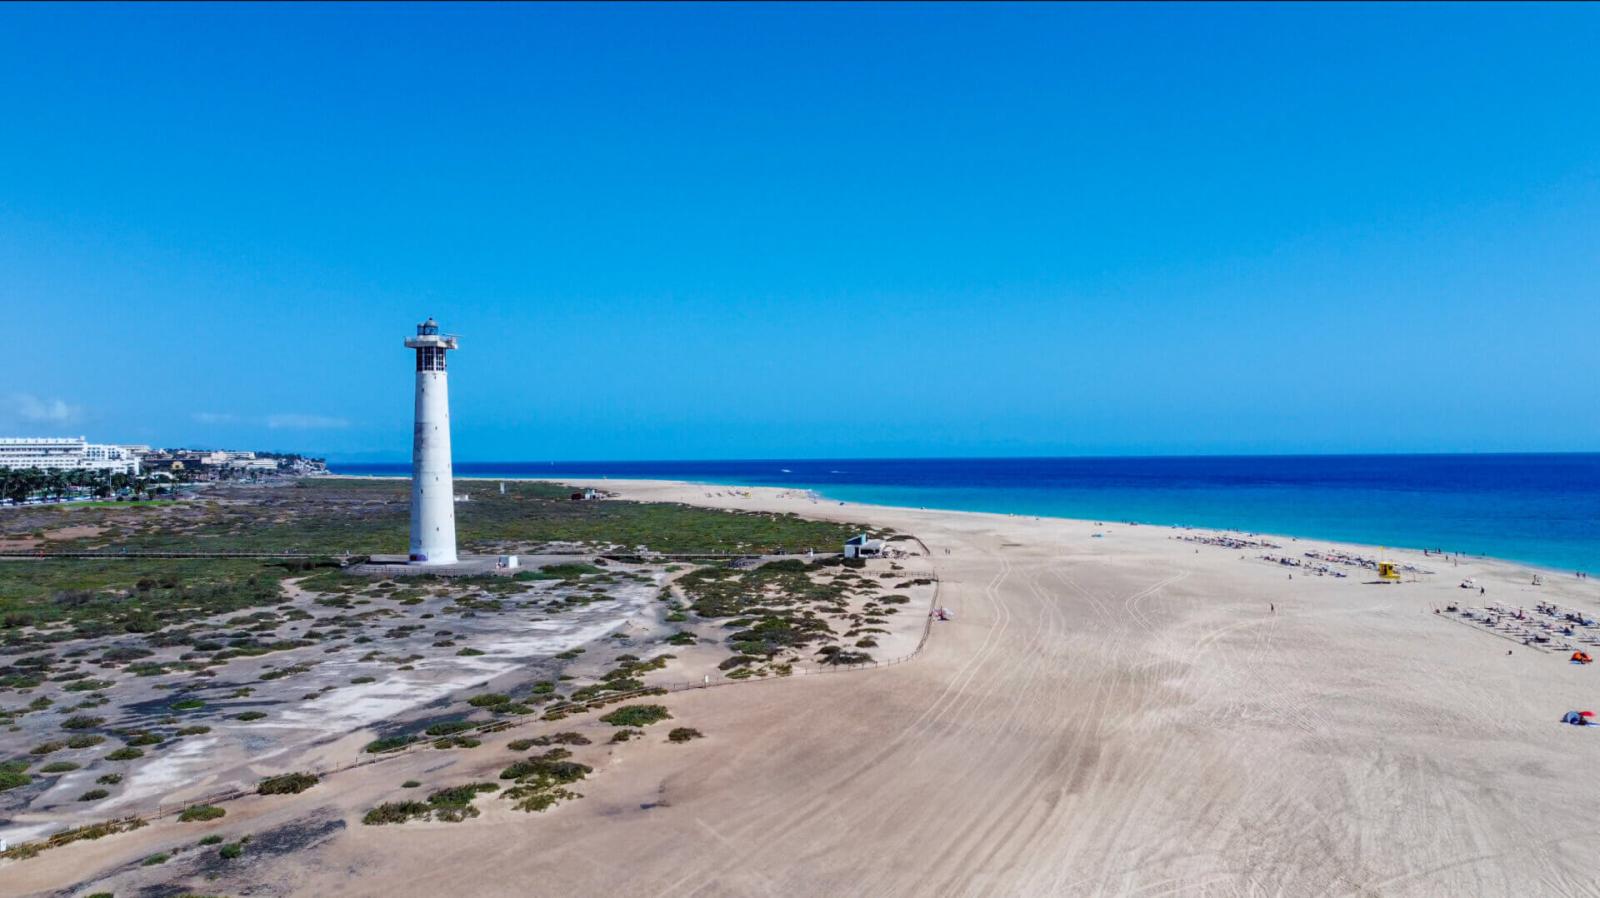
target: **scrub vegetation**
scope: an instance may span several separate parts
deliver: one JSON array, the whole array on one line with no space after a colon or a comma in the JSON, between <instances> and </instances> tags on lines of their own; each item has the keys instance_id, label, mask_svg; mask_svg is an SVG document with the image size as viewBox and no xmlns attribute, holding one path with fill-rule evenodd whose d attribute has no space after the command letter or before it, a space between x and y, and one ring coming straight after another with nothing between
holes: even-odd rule
<instances>
[{"instance_id":1,"label":"scrub vegetation","mask_svg":"<svg viewBox=\"0 0 1600 898\"><path fill-rule=\"evenodd\" d=\"M393 552L403 549L408 539L409 489L404 481L320 478L271 489L219 485L193 499L158 508L118 505L100 508L43 507L15 511L0 522L0 539L27 539L39 550L316 551L330 555ZM0 564L0 630L7 642L34 641L19 632L34 625L66 624L49 635L54 640L120 632L151 633L196 615L233 612L280 602L282 579L312 573L332 562L303 559L280 561L136 558L132 559L48 559ZM457 508L459 541L463 552L529 551L548 544L630 552L640 547L668 554L759 553L810 548L830 551L859 528L778 514L722 511L674 504L568 500L568 489L550 483L509 483L503 496L496 485L461 481L456 488L473 499ZM600 571L591 565L571 564L518 574L525 579L574 579Z\"/></svg>"}]
</instances>

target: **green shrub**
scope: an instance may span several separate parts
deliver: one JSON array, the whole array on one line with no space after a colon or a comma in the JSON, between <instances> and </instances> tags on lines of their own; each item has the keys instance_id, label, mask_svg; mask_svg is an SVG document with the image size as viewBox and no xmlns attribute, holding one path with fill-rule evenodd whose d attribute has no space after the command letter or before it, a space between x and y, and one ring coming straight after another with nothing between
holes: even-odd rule
<instances>
[{"instance_id":1,"label":"green shrub","mask_svg":"<svg viewBox=\"0 0 1600 898\"><path fill-rule=\"evenodd\" d=\"M105 798L109 796L109 791L101 788L97 788L86 791L78 797L77 801L96 801Z\"/></svg>"},{"instance_id":2,"label":"green shrub","mask_svg":"<svg viewBox=\"0 0 1600 898\"><path fill-rule=\"evenodd\" d=\"M401 784L403 788L415 788L421 785L420 781L412 780L407 780Z\"/></svg>"},{"instance_id":3,"label":"green shrub","mask_svg":"<svg viewBox=\"0 0 1600 898\"><path fill-rule=\"evenodd\" d=\"M105 737L93 734L76 734L67 740L67 747L77 749L92 747L97 745L105 741Z\"/></svg>"},{"instance_id":4,"label":"green shrub","mask_svg":"<svg viewBox=\"0 0 1600 898\"><path fill-rule=\"evenodd\" d=\"M148 856L142 863L142 866L153 866L163 864L170 859L170 855L166 853L159 853Z\"/></svg>"},{"instance_id":5,"label":"green shrub","mask_svg":"<svg viewBox=\"0 0 1600 898\"><path fill-rule=\"evenodd\" d=\"M404 801L400 802L387 802L369 810L362 818L363 825L379 825L403 823L416 818L425 818L430 815L433 809L431 805L420 801Z\"/></svg>"},{"instance_id":6,"label":"green shrub","mask_svg":"<svg viewBox=\"0 0 1600 898\"><path fill-rule=\"evenodd\" d=\"M197 710L204 707L204 702L198 699L192 698L186 698L172 704L171 708L176 711L184 711Z\"/></svg>"},{"instance_id":7,"label":"green shrub","mask_svg":"<svg viewBox=\"0 0 1600 898\"><path fill-rule=\"evenodd\" d=\"M131 747L123 747L105 756L105 760L118 761L133 760L144 756L142 749Z\"/></svg>"},{"instance_id":8,"label":"green shrub","mask_svg":"<svg viewBox=\"0 0 1600 898\"><path fill-rule=\"evenodd\" d=\"M458 786L450 787L436 791L428 796L427 802L435 806L463 806L471 803L479 793L499 791L500 786L494 783L484 782Z\"/></svg>"},{"instance_id":9,"label":"green shrub","mask_svg":"<svg viewBox=\"0 0 1600 898\"><path fill-rule=\"evenodd\" d=\"M113 773L103 775L97 778L96 783L103 785L117 785L124 779L122 774Z\"/></svg>"},{"instance_id":10,"label":"green shrub","mask_svg":"<svg viewBox=\"0 0 1600 898\"><path fill-rule=\"evenodd\" d=\"M198 844L202 846L207 846L219 844L223 841L223 836L216 834L209 835L201 839Z\"/></svg>"},{"instance_id":11,"label":"green shrub","mask_svg":"<svg viewBox=\"0 0 1600 898\"><path fill-rule=\"evenodd\" d=\"M243 841L226 844L219 851L219 856L224 859L230 860L240 858L244 852Z\"/></svg>"},{"instance_id":12,"label":"green shrub","mask_svg":"<svg viewBox=\"0 0 1600 898\"><path fill-rule=\"evenodd\" d=\"M475 728L476 724L464 720L441 721L431 725L424 730L425 734L431 736L444 736L458 733Z\"/></svg>"},{"instance_id":13,"label":"green shrub","mask_svg":"<svg viewBox=\"0 0 1600 898\"><path fill-rule=\"evenodd\" d=\"M511 702L510 696L498 693L488 693L475 696L467 700L469 704L476 707L493 707L507 704Z\"/></svg>"},{"instance_id":14,"label":"green shrub","mask_svg":"<svg viewBox=\"0 0 1600 898\"><path fill-rule=\"evenodd\" d=\"M234 715L234 719L246 722L262 719L268 716L265 712L255 711L249 711Z\"/></svg>"},{"instance_id":15,"label":"green shrub","mask_svg":"<svg viewBox=\"0 0 1600 898\"><path fill-rule=\"evenodd\" d=\"M622 743L630 740L635 737L642 735L642 731L627 729L622 729L615 732L609 741L611 743Z\"/></svg>"},{"instance_id":16,"label":"green shrub","mask_svg":"<svg viewBox=\"0 0 1600 898\"><path fill-rule=\"evenodd\" d=\"M27 785L33 781L25 772L30 763L26 761L17 760L0 763L0 792L5 791Z\"/></svg>"},{"instance_id":17,"label":"green shrub","mask_svg":"<svg viewBox=\"0 0 1600 898\"><path fill-rule=\"evenodd\" d=\"M358 685L376 682L376 678L372 676L358 676L350 680L351 685Z\"/></svg>"},{"instance_id":18,"label":"green shrub","mask_svg":"<svg viewBox=\"0 0 1600 898\"><path fill-rule=\"evenodd\" d=\"M567 784L582 780L594 768L580 763L564 760L559 756L546 756L516 761L501 772L500 778L538 785Z\"/></svg>"},{"instance_id":19,"label":"green shrub","mask_svg":"<svg viewBox=\"0 0 1600 898\"><path fill-rule=\"evenodd\" d=\"M46 755L59 750L65 747L65 743L57 741L49 741L36 746L30 749L30 754L39 755Z\"/></svg>"},{"instance_id":20,"label":"green shrub","mask_svg":"<svg viewBox=\"0 0 1600 898\"><path fill-rule=\"evenodd\" d=\"M318 776L310 773L298 772L265 778L258 784L257 793L263 795L288 794L297 794L310 788L320 781Z\"/></svg>"},{"instance_id":21,"label":"green shrub","mask_svg":"<svg viewBox=\"0 0 1600 898\"><path fill-rule=\"evenodd\" d=\"M101 717L78 715L64 720L61 724L62 729L77 730L90 729L100 726L106 721Z\"/></svg>"},{"instance_id":22,"label":"green shrub","mask_svg":"<svg viewBox=\"0 0 1600 898\"><path fill-rule=\"evenodd\" d=\"M400 736L386 737L375 740L364 746L363 751L369 753L382 753L400 750L414 742L416 737L411 735L402 735Z\"/></svg>"},{"instance_id":23,"label":"green shrub","mask_svg":"<svg viewBox=\"0 0 1600 898\"><path fill-rule=\"evenodd\" d=\"M669 741L675 743L682 743L703 737L703 735L699 730L692 728L681 727L671 730L668 736Z\"/></svg>"},{"instance_id":24,"label":"green shrub","mask_svg":"<svg viewBox=\"0 0 1600 898\"><path fill-rule=\"evenodd\" d=\"M185 808L178 817L179 822L203 822L218 819L226 815L226 810L215 805L195 805Z\"/></svg>"},{"instance_id":25,"label":"green shrub","mask_svg":"<svg viewBox=\"0 0 1600 898\"><path fill-rule=\"evenodd\" d=\"M566 745L586 745L591 744L591 740L577 732L568 731L536 737L528 741L535 746Z\"/></svg>"},{"instance_id":26,"label":"green shrub","mask_svg":"<svg viewBox=\"0 0 1600 898\"><path fill-rule=\"evenodd\" d=\"M62 761L51 763L39 768L39 773L48 774L64 773L79 769L80 765L72 762Z\"/></svg>"},{"instance_id":27,"label":"green shrub","mask_svg":"<svg viewBox=\"0 0 1600 898\"><path fill-rule=\"evenodd\" d=\"M672 717L664 706L651 704L648 705L624 705L599 718L603 722L619 727L636 727L649 725Z\"/></svg>"}]
</instances>

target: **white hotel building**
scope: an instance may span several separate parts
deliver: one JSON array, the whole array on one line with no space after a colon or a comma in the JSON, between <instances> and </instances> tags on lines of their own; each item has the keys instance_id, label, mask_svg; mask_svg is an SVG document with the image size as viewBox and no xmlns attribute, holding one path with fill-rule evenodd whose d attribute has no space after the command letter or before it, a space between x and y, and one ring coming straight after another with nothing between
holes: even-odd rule
<instances>
[{"instance_id":1,"label":"white hotel building","mask_svg":"<svg viewBox=\"0 0 1600 898\"><path fill-rule=\"evenodd\" d=\"M64 438L0 438L0 468L58 470L86 469L131 474L140 474L140 463L138 455L124 446L97 444L89 444L84 437Z\"/></svg>"}]
</instances>

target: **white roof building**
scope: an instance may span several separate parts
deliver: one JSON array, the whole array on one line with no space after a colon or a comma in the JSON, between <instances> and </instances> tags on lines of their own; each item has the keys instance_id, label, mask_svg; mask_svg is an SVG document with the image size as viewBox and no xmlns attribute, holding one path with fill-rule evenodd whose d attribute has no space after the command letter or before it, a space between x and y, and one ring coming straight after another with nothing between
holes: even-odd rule
<instances>
[{"instance_id":1,"label":"white roof building","mask_svg":"<svg viewBox=\"0 0 1600 898\"><path fill-rule=\"evenodd\" d=\"M141 472L138 455L123 446L87 443L85 437L0 438L0 468L56 470L86 469L135 474Z\"/></svg>"},{"instance_id":2,"label":"white roof building","mask_svg":"<svg viewBox=\"0 0 1600 898\"><path fill-rule=\"evenodd\" d=\"M867 534L861 534L847 540L844 545L843 554L844 558L856 558L877 557L883 554L886 543L880 539L869 538Z\"/></svg>"}]
</instances>

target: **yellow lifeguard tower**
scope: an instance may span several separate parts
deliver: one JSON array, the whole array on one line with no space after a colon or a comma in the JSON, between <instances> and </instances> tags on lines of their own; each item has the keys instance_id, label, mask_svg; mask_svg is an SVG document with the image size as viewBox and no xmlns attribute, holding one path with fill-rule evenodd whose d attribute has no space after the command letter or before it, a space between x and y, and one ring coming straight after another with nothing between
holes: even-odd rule
<instances>
[{"instance_id":1,"label":"yellow lifeguard tower","mask_svg":"<svg viewBox=\"0 0 1600 898\"><path fill-rule=\"evenodd\" d=\"M1400 582L1402 578L1397 563L1389 561L1383 560L1383 550L1380 546L1380 559L1378 563L1378 576L1380 581L1389 582Z\"/></svg>"}]
</instances>

